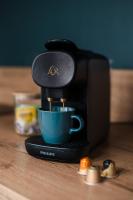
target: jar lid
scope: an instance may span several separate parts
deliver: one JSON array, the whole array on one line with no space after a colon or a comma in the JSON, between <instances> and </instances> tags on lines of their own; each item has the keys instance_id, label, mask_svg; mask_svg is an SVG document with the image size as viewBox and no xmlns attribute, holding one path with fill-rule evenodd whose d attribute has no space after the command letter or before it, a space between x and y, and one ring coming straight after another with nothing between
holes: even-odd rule
<instances>
[{"instance_id":1,"label":"jar lid","mask_svg":"<svg viewBox=\"0 0 133 200\"><path fill-rule=\"evenodd\" d=\"M37 93L21 92L14 92L13 95L15 99L15 101L21 101L30 99L34 99L39 97L39 94Z\"/></svg>"}]
</instances>

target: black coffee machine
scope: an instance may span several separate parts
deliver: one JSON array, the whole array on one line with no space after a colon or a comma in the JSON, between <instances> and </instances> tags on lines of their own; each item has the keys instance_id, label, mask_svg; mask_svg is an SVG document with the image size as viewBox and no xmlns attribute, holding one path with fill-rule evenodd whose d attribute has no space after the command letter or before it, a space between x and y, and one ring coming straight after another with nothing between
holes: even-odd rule
<instances>
[{"instance_id":1,"label":"black coffee machine","mask_svg":"<svg viewBox=\"0 0 133 200\"><path fill-rule=\"evenodd\" d=\"M41 106L43 110L50 110L52 105L67 106L76 108L76 113L82 116L85 122L85 126L82 131L78 134L74 135L69 142L64 144L58 145L44 143L41 136L34 136L27 139L25 143L28 153L33 156L39 158L58 161L63 162L79 162L80 158L89 154L90 151L96 147L100 143L104 141L107 135L109 128L110 87L109 64L107 58L102 55L85 50L80 49L72 42L68 40L59 40L57 39L48 41L45 45L47 51L39 55L34 59L32 67L32 73L33 79L37 85L41 86L41 99L42 101ZM78 126L75 123L74 126Z\"/></svg>"}]
</instances>

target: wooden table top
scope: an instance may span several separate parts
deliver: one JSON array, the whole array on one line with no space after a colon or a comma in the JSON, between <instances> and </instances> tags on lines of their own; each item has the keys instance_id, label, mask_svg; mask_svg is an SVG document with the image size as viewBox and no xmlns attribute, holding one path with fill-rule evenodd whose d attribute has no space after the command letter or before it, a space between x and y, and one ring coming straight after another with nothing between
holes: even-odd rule
<instances>
[{"instance_id":1,"label":"wooden table top","mask_svg":"<svg viewBox=\"0 0 133 200\"><path fill-rule=\"evenodd\" d=\"M133 199L133 125L125 124L119 124L111 125L110 134L107 144L97 149L93 156L92 163L102 166L103 160L107 159L111 159L115 161L118 168L120 172L118 177L114 179L109 179L95 186L89 186L84 183L84 178L77 174L79 164L69 164L46 161L37 159L28 155L26 151L24 146L24 142L25 138L16 134L14 130L13 121L13 114L8 113L4 113L0 115L0 200L8 200L6 199L15 200L25 200L29 199L36 200L44 200L42 199L51 200L58 200L62 199L67 200L81 200L81 199L85 200L89 199L90 200L128 200Z\"/></svg>"}]
</instances>

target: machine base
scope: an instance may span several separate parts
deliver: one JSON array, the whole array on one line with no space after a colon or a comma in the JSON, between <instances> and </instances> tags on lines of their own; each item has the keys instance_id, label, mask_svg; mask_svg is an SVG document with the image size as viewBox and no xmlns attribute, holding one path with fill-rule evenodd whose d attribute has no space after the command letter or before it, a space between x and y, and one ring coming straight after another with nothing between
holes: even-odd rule
<instances>
[{"instance_id":1,"label":"machine base","mask_svg":"<svg viewBox=\"0 0 133 200\"><path fill-rule=\"evenodd\" d=\"M89 151L89 144L85 141L87 140L82 140L82 141L78 139L76 140L69 141L69 143L63 144L58 145L48 144L44 142L41 136L33 136L25 140L25 146L28 153L33 156L37 158L54 161L65 162L71 163L75 163L79 162L81 157L86 156L88 155Z\"/></svg>"}]
</instances>

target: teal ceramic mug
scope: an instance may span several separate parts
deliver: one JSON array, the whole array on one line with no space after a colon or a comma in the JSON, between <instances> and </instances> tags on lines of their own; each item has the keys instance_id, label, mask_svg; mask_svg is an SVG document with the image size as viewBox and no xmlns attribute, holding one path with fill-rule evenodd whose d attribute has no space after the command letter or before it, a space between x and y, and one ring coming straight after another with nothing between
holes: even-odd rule
<instances>
[{"instance_id":1,"label":"teal ceramic mug","mask_svg":"<svg viewBox=\"0 0 133 200\"><path fill-rule=\"evenodd\" d=\"M77 115L74 114L75 110L74 108L70 107L64 107L54 106L53 108L52 106L52 111L47 111L40 109L38 111L39 124L41 132L43 139L46 143L53 144L62 144L70 140L72 134L78 133L84 126L84 122L81 116ZM77 120L79 123L79 127L77 128L72 128L73 120Z\"/></svg>"}]
</instances>

